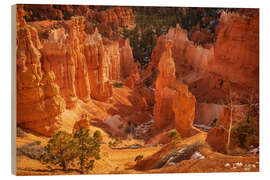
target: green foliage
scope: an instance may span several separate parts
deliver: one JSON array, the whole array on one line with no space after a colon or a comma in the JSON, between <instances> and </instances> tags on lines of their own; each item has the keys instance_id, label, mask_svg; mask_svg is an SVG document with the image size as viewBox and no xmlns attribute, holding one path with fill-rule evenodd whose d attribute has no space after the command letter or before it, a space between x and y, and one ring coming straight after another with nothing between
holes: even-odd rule
<instances>
[{"instance_id":1,"label":"green foliage","mask_svg":"<svg viewBox=\"0 0 270 180\"><path fill-rule=\"evenodd\" d=\"M55 134L49 141L45 149L45 153L42 155L41 160L44 163L48 163L61 166L65 172L70 164L77 161L80 168L80 172L83 173L93 169L95 160L100 159L99 152L100 154L100 146L99 142L102 138L101 134L96 131L95 133L95 137L91 137L88 129L81 128L79 131L76 131L73 137L65 131L60 131Z\"/></svg>"},{"instance_id":2,"label":"green foliage","mask_svg":"<svg viewBox=\"0 0 270 180\"><path fill-rule=\"evenodd\" d=\"M171 130L168 135L169 138L173 140L174 143L181 143L182 139L180 133L176 130Z\"/></svg>"},{"instance_id":3,"label":"green foliage","mask_svg":"<svg viewBox=\"0 0 270 180\"><path fill-rule=\"evenodd\" d=\"M101 143L103 140L101 132L98 130L95 131L93 136L96 141L96 142Z\"/></svg>"},{"instance_id":4,"label":"green foliage","mask_svg":"<svg viewBox=\"0 0 270 180\"><path fill-rule=\"evenodd\" d=\"M49 163L56 165L58 165L64 169L62 170L66 170L69 163L71 163L76 157L76 147L74 141L71 136L67 132L61 131L59 131L50 139L46 147L45 148L46 153L42 155L42 159L41 157L42 162Z\"/></svg>"},{"instance_id":5,"label":"green foliage","mask_svg":"<svg viewBox=\"0 0 270 180\"><path fill-rule=\"evenodd\" d=\"M89 133L89 129L85 130L84 128L81 128L81 130L75 132L74 138L76 149L76 158L77 156L79 160L80 170L83 172L88 172L88 171L93 169L94 165L94 160L89 158L101 159L99 154L100 150L100 145L96 140L96 139L90 136Z\"/></svg>"},{"instance_id":6,"label":"green foliage","mask_svg":"<svg viewBox=\"0 0 270 180\"><path fill-rule=\"evenodd\" d=\"M143 155L139 155L135 157L134 161L138 161L143 159L144 156Z\"/></svg>"},{"instance_id":7,"label":"green foliage","mask_svg":"<svg viewBox=\"0 0 270 180\"><path fill-rule=\"evenodd\" d=\"M232 129L232 134L238 141L238 143L239 147L244 148L248 150L253 146L253 147L257 147L259 144L259 124L258 119L251 115L249 115L248 119L243 123L239 123L236 127Z\"/></svg>"}]
</instances>

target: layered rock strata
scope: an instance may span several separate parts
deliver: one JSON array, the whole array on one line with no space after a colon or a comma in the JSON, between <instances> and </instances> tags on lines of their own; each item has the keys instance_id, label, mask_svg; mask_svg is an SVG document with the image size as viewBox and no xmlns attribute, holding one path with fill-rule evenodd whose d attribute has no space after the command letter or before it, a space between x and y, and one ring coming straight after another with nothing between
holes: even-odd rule
<instances>
[{"instance_id":1,"label":"layered rock strata","mask_svg":"<svg viewBox=\"0 0 270 180\"><path fill-rule=\"evenodd\" d=\"M60 96L59 87L55 82L55 76L52 71L44 72L42 70L40 58L41 58L41 54L39 50L41 47L37 31L32 27L26 24L24 17L24 10L18 5L17 14L17 49L16 47L17 55L17 62L16 60L17 68L17 124L24 128L30 129L37 133L47 136L52 136L59 126L60 115L65 109L66 105L64 99Z\"/></svg>"}]
</instances>

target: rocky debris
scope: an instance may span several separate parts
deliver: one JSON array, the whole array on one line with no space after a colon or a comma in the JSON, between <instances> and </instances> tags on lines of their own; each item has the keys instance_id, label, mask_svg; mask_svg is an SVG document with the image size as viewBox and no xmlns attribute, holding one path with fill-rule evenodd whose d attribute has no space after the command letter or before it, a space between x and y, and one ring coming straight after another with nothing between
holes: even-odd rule
<instances>
[{"instance_id":1,"label":"rocky debris","mask_svg":"<svg viewBox=\"0 0 270 180\"><path fill-rule=\"evenodd\" d=\"M193 126L198 128L204 131L209 131L212 127L200 124L193 124Z\"/></svg>"},{"instance_id":2,"label":"rocky debris","mask_svg":"<svg viewBox=\"0 0 270 180\"><path fill-rule=\"evenodd\" d=\"M143 123L134 128L134 137L138 139L145 139L150 136L152 135L151 129L152 125L153 127L154 121L152 118L150 121Z\"/></svg>"},{"instance_id":3,"label":"rocky debris","mask_svg":"<svg viewBox=\"0 0 270 180\"><path fill-rule=\"evenodd\" d=\"M251 163L246 164L241 162L238 162L234 163L231 164L229 163L224 164L224 167L227 168L234 169L238 169L243 168L245 172L246 171L251 171L251 170L256 168L256 164L249 164Z\"/></svg>"},{"instance_id":4,"label":"rocky debris","mask_svg":"<svg viewBox=\"0 0 270 180\"><path fill-rule=\"evenodd\" d=\"M120 116L116 114L117 115L115 115L104 120L104 123L109 126L111 131L110 131L113 136L120 134L120 135L124 133L124 124L122 120L121 116Z\"/></svg>"},{"instance_id":5,"label":"rocky debris","mask_svg":"<svg viewBox=\"0 0 270 180\"><path fill-rule=\"evenodd\" d=\"M259 153L259 147L252 149L248 152L254 155L258 155Z\"/></svg>"},{"instance_id":6,"label":"rocky debris","mask_svg":"<svg viewBox=\"0 0 270 180\"><path fill-rule=\"evenodd\" d=\"M190 159L192 160L201 159L205 159L205 156L203 155L198 151L194 152L194 153L191 157Z\"/></svg>"},{"instance_id":7,"label":"rocky debris","mask_svg":"<svg viewBox=\"0 0 270 180\"><path fill-rule=\"evenodd\" d=\"M165 131L161 133L151 137L152 138L146 139L148 140L144 143L146 144L155 145L159 144L161 146L170 142L171 141L171 137L170 139L168 131Z\"/></svg>"},{"instance_id":8,"label":"rocky debris","mask_svg":"<svg viewBox=\"0 0 270 180\"><path fill-rule=\"evenodd\" d=\"M199 158L203 159L203 157L202 155L194 155L195 153L197 154L199 153L196 153L200 145L201 144L192 144L194 145L189 145L183 148L177 149L173 152L168 154L160 160L158 164L152 169L157 169L168 166L173 165L182 161L185 160L191 159L192 155L194 159L195 156L197 157L195 158L201 159Z\"/></svg>"},{"instance_id":9,"label":"rocky debris","mask_svg":"<svg viewBox=\"0 0 270 180\"><path fill-rule=\"evenodd\" d=\"M44 154L45 150L44 146L41 146L39 141L35 141L35 142L25 144L21 147L16 149L16 152L17 156L23 155L28 157L32 159L36 159L39 160L43 154Z\"/></svg>"}]
</instances>

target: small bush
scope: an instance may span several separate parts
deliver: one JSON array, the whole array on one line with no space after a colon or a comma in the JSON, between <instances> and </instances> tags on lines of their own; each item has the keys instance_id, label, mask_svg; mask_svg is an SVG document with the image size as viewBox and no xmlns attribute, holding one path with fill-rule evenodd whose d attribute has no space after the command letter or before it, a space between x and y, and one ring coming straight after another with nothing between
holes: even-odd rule
<instances>
[{"instance_id":1,"label":"small bush","mask_svg":"<svg viewBox=\"0 0 270 180\"><path fill-rule=\"evenodd\" d=\"M93 136L95 140L99 143L101 143L103 140L101 132L98 130L96 130Z\"/></svg>"},{"instance_id":2,"label":"small bush","mask_svg":"<svg viewBox=\"0 0 270 180\"><path fill-rule=\"evenodd\" d=\"M95 160L93 159L100 159L99 152L100 154L100 145L98 141L102 140L101 133L96 131L95 133L95 137L90 136L88 129L81 128L81 129L76 131L73 137L68 133L64 131L60 131L55 134L49 141L45 149L45 153L41 155L40 161L43 163L47 163L51 164L58 165L65 171L67 170L69 165L76 166L72 163L78 162L79 170L82 174L83 173L93 169Z\"/></svg>"},{"instance_id":3,"label":"small bush","mask_svg":"<svg viewBox=\"0 0 270 180\"><path fill-rule=\"evenodd\" d=\"M176 130L171 130L168 135L169 138L173 140L174 143L181 143L182 139L180 133Z\"/></svg>"},{"instance_id":4,"label":"small bush","mask_svg":"<svg viewBox=\"0 0 270 180\"><path fill-rule=\"evenodd\" d=\"M139 155L135 157L134 161L138 161L143 159L144 156L143 155Z\"/></svg>"},{"instance_id":5,"label":"small bush","mask_svg":"<svg viewBox=\"0 0 270 180\"><path fill-rule=\"evenodd\" d=\"M50 139L46 147L45 148L46 153L42 155L41 160L42 162L49 163L53 164L58 165L63 168L64 171L67 170L68 165L76 158L76 147L72 138L68 133L63 131L59 131Z\"/></svg>"},{"instance_id":6,"label":"small bush","mask_svg":"<svg viewBox=\"0 0 270 180\"><path fill-rule=\"evenodd\" d=\"M122 88L124 84L121 82L114 82L113 85L113 87L118 88Z\"/></svg>"},{"instance_id":7,"label":"small bush","mask_svg":"<svg viewBox=\"0 0 270 180\"><path fill-rule=\"evenodd\" d=\"M258 119L250 115L247 120L246 122L242 122L238 124L235 128L232 129L232 133L233 137L237 139L237 142L239 146L240 147L248 150L252 147L258 147L259 143L259 124Z\"/></svg>"},{"instance_id":8,"label":"small bush","mask_svg":"<svg viewBox=\"0 0 270 180\"><path fill-rule=\"evenodd\" d=\"M76 149L76 156L79 160L79 164L81 172L83 173L93 169L95 160L91 159L91 158L95 158L96 160L100 159L100 154L99 156L100 149L100 145L96 140L95 138L91 137L89 133L89 129L84 130L84 128L81 128L81 130L76 132L74 136L75 145ZM99 136L99 133L96 133L96 136ZM99 139L101 137L101 133L100 135Z\"/></svg>"}]
</instances>

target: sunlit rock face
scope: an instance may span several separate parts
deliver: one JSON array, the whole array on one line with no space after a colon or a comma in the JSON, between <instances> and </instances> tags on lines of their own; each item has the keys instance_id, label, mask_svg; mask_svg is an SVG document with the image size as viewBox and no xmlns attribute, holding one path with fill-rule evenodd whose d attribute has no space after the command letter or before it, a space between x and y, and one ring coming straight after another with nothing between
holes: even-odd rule
<instances>
[{"instance_id":1,"label":"sunlit rock face","mask_svg":"<svg viewBox=\"0 0 270 180\"><path fill-rule=\"evenodd\" d=\"M181 79L186 83L189 77L193 77L198 76L194 80L193 86L189 87L191 92L197 97L200 102L207 102L223 104L225 101L227 92L231 89L241 95L239 98L243 103L246 103L250 92L258 93L259 73L259 16L257 11L251 11L248 13L242 12L241 14L235 13L227 13L223 12L216 30L216 42L202 46L195 43L187 38L187 31L178 26L174 28L170 28L167 34L158 37L156 45L152 53L151 61L146 69L142 74L144 78L151 82L154 88L158 72L158 65L161 55L165 48L165 44L166 40L172 40L172 58L174 59L175 67L175 75L177 79Z\"/></svg>"},{"instance_id":2,"label":"sunlit rock face","mask_svg":"<svg viewBox=\"0 0 270 180\"><path fill-rule=\"evenodd\" d=\"M173 110L175 114L175 127L181 135L183 137L191 136L192 134L192 127L195 116L195 112L196 100L194 96L188 91L188 87L183 84L182 83L183 88L182 88L177 91L177 95L174 100L173 105Z\"/></svg>"},{"instance_id":3,"label":"sunlit rock face","mask_svg":"<svg viewBox=\"0 0 270 180\"><path fill-rule=\"evenodd\" d=\"M78 18L73 18L70 25L68 27L68 34L64 28L56 29L52 30L49 35L48 40L44 41L43 47L41 50L42 54L42 58L43 68L45 72L52 71L56 74L56 82L60 87L62 96L67 100L68 107L73 107L77 97L78 98L86 102L90 100L90 95L91 91L90 86L87 69L87 64L86 59L84 53L84 43L86 35L83 30L83 18L82 17Z\"/></svg>"},{"instance_id":4,"label":"sunlit rock face","mask_svg":"<svg viewBox=\"0 0 270 180\"><path fill-rule=\"evenodd\" d=\"M112 85L110 81L112 76L112 74L110 74L113 63L110 62L110 57L108 53L110 50L103 45L103 43L101 35L99 34L97 28L94 33L88 37L88 44L85 49L85 56L86 56L89 75L89 77L91 88L91 97L98 100L105 100L112 95ZM119 65L119 62L116 63ZM120 60L118 57L118 61Z\"/></svg>"},{"instance_id":5,"label":"sunlit rock face","mask_svg":"<svg viewBox=\"0 0 270 180\"><path fill-rule=\"evenodd\" d=\"M55 82L55 76L52 71L44 72L42 70L40 58L41 58L40 50L41 46L36 29L26 24L24 17L24 11L19 5L17 8L17 47L16 49L17 53L16 69L17 67L17 121L18 125L27 129L30 129L35 132L47 136L52 135L58 129L60 117L59 115L65 110L65 100L60 96L59 87Z\"/></svg>"},{"instance_id":6,"label":"sunlit rock face","mask_svg":"<svg viewBox=\"0 0 270 180\"><path fill-rule=\"evenodd\" d=\"M159 129L163 129L171 126L175 126L182 136L188 136L193 123L195 112L195 108L196 100L194 96L188 91L188 87L179 81L176 80L175 75L175 66L174 61L172 57L172 51L171 49L172 45L172 41L168 41L164 44L166 49L161 56L159 63L159 74L156 83L156 90L155 97L156 103L154 107L154 112L155 126Z\"/></svg>"},{"instance_id":7,"label":"sunlit rock face","mask_svg":"<svg viewBox=\"0 0 270 180\"><path fill-rule=\"evenodd\" d=\"M131 83L130 87L138 86L140 81L140 77L137 66L134 62L131 48L128 40L120 40L122 39L110 40L102 37L97 28L92 34L86 34L84 26L85 18L79 16L70 18L72 20L64 21L57 27L54 21L32 22L31 26L26 23L24 17L26 13L20 6L17 15L17 100L18 124L33 131L50 137L59 128L61 120L60 117L62 112L67 108L73 108L80 99L86 103L93 99L101 101L105 101L113 95L112 81L117 81L124 80L129 77ZM45 29L46 33L40 42L39 33L36 28L41 31ZM145 110L147 106L146 99L143 102L136 104Z\"/></svg>"},{"instance_id":8,"label":"sunlit rock face","mask_svg":"<svg viewBox=\"0 0 270 180\"><path fill-rule=\"evenodd\" d=\"M98 100L104 101L112 96L112 85L111 81L127 77L135 71L137 72L136 66L133 60L132 52L128 40L124 41L125 40L110 40L102 37L97 28L94 33L89 35L84 32L84 17L74 17L66 26L68 29L61 28L52 30L47 40L44 41L44 45L42 49L42 59L45 71L54 71L56 75L56 80L60 87L62 95L64 96L68 104L68 107L72 107L76 101L77 98L87 102L92 98ZM125 42L121 44L121 41Z\"/></svg>"},{"instance_id":9,"label":"sunlit rock face","mask_svg":"<svg viewBox=\"0 0 270 180\"><path fill-rule=\"evenodd\" d=\"M187 37L187 31L183 29L177 24L176 28L170 28L166 35L161 35L158 39L155 47L151 56L151 61L146 69L143 73L147 76L152 76L154 79L156 76L156 69L160 59L161 55L165 48L165 42L169 39L172 43L172 56L174 60L176 72L175 71L176 77L180 77L180 68L179 66L183 65L187 65L192 66L195 71L203 73L208 71L208 65L214 58L214 48L212 47L208 48L204 48L199 45L195 45L193 41L190 41Z\"/></svg>"},{"instance_id":10,"label":"sunlit rock face","mask_svg":"<svg viewBox=\"0 0 270 180\"><path fill-rule=\"evenodd\" d=\"M227 79L234 83L240 84L246 87L251 87L258 90L259 76L259 16L258 11L254 11L254 13L248 14L242 14L240 15L236 13L222 13L219 24L217 28L217 40L215 46L214 52L215 56L215 60L211 64L211 71L219 74L225 79Z\"/></svg>"}]
</instances>

